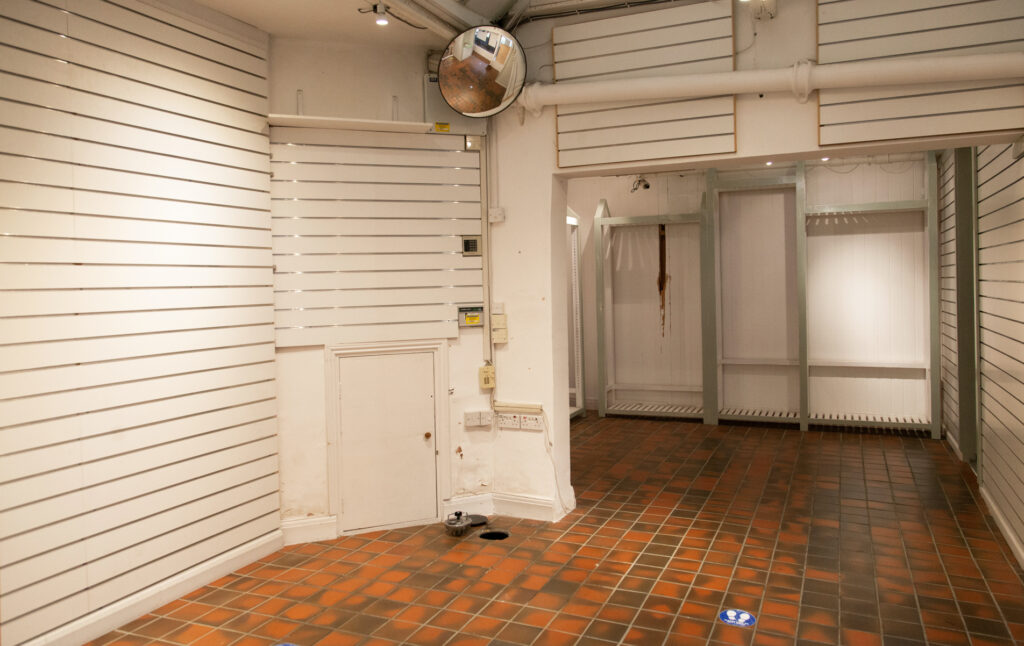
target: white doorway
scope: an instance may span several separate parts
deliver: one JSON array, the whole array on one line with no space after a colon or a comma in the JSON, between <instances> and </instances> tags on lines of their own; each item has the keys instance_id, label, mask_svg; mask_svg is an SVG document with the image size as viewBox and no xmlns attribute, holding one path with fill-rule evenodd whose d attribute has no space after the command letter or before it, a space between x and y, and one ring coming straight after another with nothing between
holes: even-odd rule
<instances>
[{"instance_id":1,"label":"white doorway","mask_svg":"<svg viewBox=\"0 0 1024 646\"><path fill-rule=\"evenodd\" d=\"M334 439L332 477L335 481L339 533L349 533L368 529L434 522L438 517L438 429L442 428L439 401L440 385L437 347L333 348L328 377L335 387L329 395L333 401Z\"/></svg>"}]
</instances>

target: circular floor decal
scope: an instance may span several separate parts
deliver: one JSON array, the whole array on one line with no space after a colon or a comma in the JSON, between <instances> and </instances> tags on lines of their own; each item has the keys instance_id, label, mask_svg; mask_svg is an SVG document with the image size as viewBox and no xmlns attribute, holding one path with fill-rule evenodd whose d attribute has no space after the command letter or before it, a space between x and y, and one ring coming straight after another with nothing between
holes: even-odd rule
<instances>
[{"instance_id":1,"label":"circular floor decal","mask_svg":"<svg viewBox=\"0 0 1024 646\"><path fill-rule=\"evenodd\" d=\"M756 620L752 614L745 611L734 609L729 609L721 612L719 616L720 620L725 623L733 626L746 627L752 626Z\"/></svg>"}]
</instances>

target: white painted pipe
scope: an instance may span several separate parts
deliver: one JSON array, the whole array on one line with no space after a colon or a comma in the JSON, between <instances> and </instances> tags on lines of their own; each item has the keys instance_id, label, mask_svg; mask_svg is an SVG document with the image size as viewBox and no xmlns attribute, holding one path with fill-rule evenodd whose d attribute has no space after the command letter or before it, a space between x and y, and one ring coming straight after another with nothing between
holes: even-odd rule
<instances>
[{"instance_id":1,"label":"white painted pipe","mask_svg":"<svg viewBox=\"0 0 1024 646\"><path fill-rule=\"evenodd\" d=\"M1005 53L942 57L897 59L818 65L810 61L801 61L791 67L783 68L686 75L630 78L550 84L534 83L525 88L518 101L528 110L537 114L545 105L563 105L716 96L720 95L791 91L803 102L813 90L825 88L851 88L999 79L1024 79L1024 52Z\"/></svg>"},{"instance_id":2,"label":"white painted pipe","mask_svg":"<svg viewBox=\"0 0 1024 646\"><path fill-rule=\"evenodd\" d=\"M408 0L387 0L387 4L390 10L404 19L414 23L419 23L427 29L449 41L455 38L460 33L446 23L434 16L418 5Z\"/></svg>"}]
</instances>

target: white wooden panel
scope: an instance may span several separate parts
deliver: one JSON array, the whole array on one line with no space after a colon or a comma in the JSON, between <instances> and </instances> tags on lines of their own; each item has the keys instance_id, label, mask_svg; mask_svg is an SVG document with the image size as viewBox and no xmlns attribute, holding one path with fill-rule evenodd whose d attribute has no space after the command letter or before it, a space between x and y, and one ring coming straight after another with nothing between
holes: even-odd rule
<instances>
[{"instance_id":1,"label":"white wooden panel","mask_svg":"<svg viewBox=\"0 0 1024 646\"><path fill-rule=\"evenodd\" d=\"M716 136L691 139L686 138L666 141L633 144L565 151L559 151L559 165L563 167L644 159L655 159L709 154L735 151L735 135L730 133Z\"/></svg>"},{"instance_id":2,"label":"white wooden panel","mask_svg":"<svg viewBox=\"0 0 1024 646\"><path fill-rule=\"evenodd\" d=\"M462 257L460 235L480 233L480 191L479 154L462 152L463 137L273 127L271 134L275 158L272 194L275 292L279 298L276 324L278 345L311 345L343 342L421 338L416 335L452 336L456 307L415 295L419 291L436 294L439 288L467 288L478 294L482 277L480 257ZM371 307L356 307L345 290L357 290L357 301ZM306 309L306 302L321 304L313 309Z\"/></svg>"},{"instance_id":3,"label":"white wooden panel","mask_svg":"<svg viewBox=\"0 0 1024 646\"><path fill-rule=\"evenodd\" d=\"M341 326L318 328L284 328L277 330L277 345L284 346L333 345L358 342L387 341L400 341L414 339L443 338L454 338L458 336L458 321L444 322L406 323L379 324L368 326Z\"/></svg>"},{"instance_id":4,"label":"white wooden panel","mask_svg":"<svg viewBox=\"0 0 1024 646\"><path fill-rule=\"evenodd\" d=\"M173 354L91 364L54 367L37 370L0 373L0 391L7 397L21 397L120 382L129 374L133 379L145 379L164 375L177 374L273 360L273 348L266 344L257 344L197 351L185 354Z\"/></svg>"},{"instance_id":5,"label":"white wooden panel","mask_svg":"<svg viewBox=\"0 0 1024 646\"><path fill-rule=\"evenodd\" d=\"M810 369L809 389L810 415L827 417L831 414L874 416L904 419L927 420L931 414L927 405L929 384L924 370L854 369L819 368Z\"/></svg>"},{"instance_id":6,"label":"white wooden panel","mask_svg":"<svg viewBox=\"0 0 1024 646\"><path fill-rule=\"evenodd\" d=\"M470 286L468 287L434 287L383 289L365 291L355 290L351 291L337 290L313 291L283 291L275 294L275 305L279 311L301 308L305 309L367 306L460 303L478 303L482 301L482 286Z\"/></svg>"},{"instance_id":7,"label":"white wooden panel","mask_svg":"<svg viewBox=\"0 0 1024 646\"><path fill-rule=\"evenodd\" d=\"M712 97L676 102L651 104L608 111L587 112L572 114L560 112L558 122L560 137L570 132L620 126L625 119L634 124L654 123L680 119L695 118L710 114L731 114L734 104L733 97Z\"/></svg>"},{"instance_id":8,"label":"white wooden panel","mask_svg":"<svg viewBox=\"0 0 1024 646\"><path fill-rule=\"evenodd\" d=\"M453 253L462 251L462 237L454 235L424 235L415 237L363 236L328 236L316 237L304 236L300 237L278 236L274 241L275 257L285 257L289 254L303 254L402 253Z\"/></svg>"},{"instance_id":9,"label":"white wooden panel","mask_svg":"<svg viewBox=\"0 0 1024 646\"><path fill-rule=\"evenodd\" d=\"M275 143L297 145L305 144L316 146L356 146L374 149L383 149L392 148L409 150L460 151L465 150L465 137L461 135L423 134L305 128L273 127L270 134L270 142Z\"/></svg>"},{"instance_id":10,"label":"white wooden panel","mask_svg":"<svg viewBox=\"0 0 1024 646\"><path fill-rule=\"evenodd\" d=\"M806 169L806 201L807 205L850 204L920 200L924 200L924 180L925 166L922 157L887 163L845 163L839 160L826 164L810 166Z\"/></svg>"},{"instance_id":11,"label":"white wooden panel","mask_svg":"<svg viewBox=\"0 0 1024 646\"><path fill-rule=\"evenodd\" d=\"M400 220L345 218L275 218L272 222L275 243L283 236L291 236L301 238L307 236L337 238L354 235L356 240L363 236L403 236L475 235L481 232L480 219L448 219ZM274 202L274 208L276 213L278 203Z\"/></svg>"},{"instance_id":12,"label":"white wooden panel","mask_svg":"<svg viewBox=\"0 0 1024 646\"><path fill-rule=\"evenodd\" d=\"M942 348L940 360L941 371L940 375L942 403L941 424L944 431L953 442L959 443L959 417L958 326L956 311L958 298L955 284L957 242L956 238L955 185L955 151L947 150L938 156L939 188L940 277L948 280L940 284L940 305L942 312L940 319L940 341Z\"/></svg>"},{"instance_id":13,"label":"white wooden panel","mask_svg":"<svg viewBox=\"0 0 1024 646\"><path fill-rule=\"evenodd\" d=\"M709 32L721 34L722 38L731 35L732 28L728 14L714 19L688 23L679 26L663 24L645 31L644 49L667 47L682 43L705 40ZM596 32L587 39L563 42L554 47L555 59L559 61L567 61L635 50L636 40L632 33L610 35L599 39Z\"/></svg>"},{"instance_id":14,"label":"white wooden panel","mask_svg":"<svg viewBox=\"0 0 1024 646\"><path fill-rule=\"evenodd\" d=\"M271 167L274 179L279 180L311 181L322 182L405 184L467 184L480 185L480 170L469 168L415 167L400 166L389 167L349 164L317 164L274 162Z\"/></svg>"},{"instance_id":15,"label":"white wooden panel","mask_svg":"<svg viewBox=\"0 0 1024 646\"><path fill-rule=\"evenodd\" d=\"M691 6L680 6L664 10L636 13L611 19L592 21L569 25L560 25L554 28L553 33L555 42L568 42L612 36L629 32L642 32L695 22L712 21L726 16L731 18L731 3L720 0L710 2L698 3Z\"/></svg>"},{"instance_id":16,"label":"white wooden panel","mask_svg":"<svg viewBox=\"0 0 1024 646\"><path fill-rule=\"evenodd\" d=\"M137 219L86 216L67 213L30 212L0 209L0 232L12 236L36 236L62 238L95 239L110 241L119 240L127 241L194 244L198 240L208 245L271 248L270 234L268 230L166 222Z\"/></svg>"},{"instance_id":17,"label":"white wooden panel","mask_svg":"<svg viewBox=\"0 0 1024 646\"><path fill-rule=\"evenodd\" d=\"M593 56L577 60L560 59L557 63L557 79L562 80L575 79L642 69L658 68L701 60L731 58L732 39L731 31L719 38L690 43L675 44L654 49L630 50L621 53ZM635 44L637 36L633 36L629 39Z\"/></svg>"},{"instance_id":18,"label":"white wooden panel","mask_svg":"<svg viewBox=\"0 0 1024 646\"><path fill-rule=\"evenodd\" d=\"M315 310L287 311L276 312L275 323L279 328L342 325L361 325L377 323L396 323L434 321L448 321L457 320L457 307L453 305L412 305L404 306L319 309Z\"/></svg>"},{"instance_id":19,"label":"white wooden panel","mask_svg":"<svg viewBox=\"0 0 1024 646\"><path fill-rule=\"evenodd\" d=\"M124 524L127 518L132 521L149 516L153 511L171 508L183 501L199 500L216 493L276 472L277 466L276 456L269 456L197 478L108 506L92 510L19 535L0 540L0 566L5 566L60 547L77 543L93 533Z\"/></svg>"},{"instance_id":20,"label":"white wooden panel","mask_svg":"<svg viewBox=\"0 0 1024 646\"><path fill-rule=\"evenodd\" d=\"M819 0L818 23L819 44L818 62L828 63L897 57L949 56L1022 50L1024 46L1024 5L1016 0L987 0L963 2L911 0L895 10L892 4L871 0L855 2L831 2ZM847 89L818 91L821 110L820 141L823 145L1019 128L1024 127L1024 112L1021 108L1024 86L994 81L926 85L860 90Z\"/></svg>"},{"instance_id":21,"label":"white wooden panel","mask_svg":"<svg viewBox=\"0 0 1024 646\"><path fill-rule=\"evenodd\" d=\"M193 160L239 167L259 171L266 171L266 157L260 153L154 131L96 118L81 116L40 106L24 105L0 98L4 125L33 131L117 146L131 145L133 149L148 150Z\"/></svg>"},{"instance_id":22,"label":"white wooden panel","mask_svg":"<svg viewBox=\"0 0 1024 646\"><path fill-rule=\"evenodd\" d=\"M266 134L266 41L249 42L134 0L7 1L0 5L0 234L0 425L0 533L3 537L0 641L47 640L47 632L278 528L273 350L272 267L268 141Z\"/></svg>"},{"instance_id":23,"label":"white wooden panel","mask_svg":"<svg viewBox=\"0 0 1024 646\"><path fill-rule=\"evenodd\" d=\"M1019 511L1024 505L1024 481L1020 476L1024 462L1024 325L1024 199L1024 159L1014 159L1008 146L998 145L977 150L979 215L979 329L981 396L980 479L1009 525L1003 528L1018 541L1024 540L1024 517Z\"/></svg>"},{"instance_id":24,"label":"white wooden panel","mask_svg":"<svg viewBox=\"0 0 1024 646\"><path fill-rule=\"evenodd\" d=\"M793 413L799 410L798 372L795 367L785 367L754 365L722 365L721 389L720 408L747 410L753 414L776 413Z\"/></svg>"},{"instance_id":25,"label":"white wooden panel","mask_svg":"<svg viewBox=\"0 0 1024 646\"><path fill-rule=\"evenodd\" d=\"M588 130L559 134L558 139L560 151L565 152L582 149L674 140L696 139L704 137L713 138L731 130L734 124L734 117L731 112L727 114L694 117L667 123L659 123L605 128L600 130Z\"/></svg>"},{"instance_id":26,"label":"white wooden panel","mask_svg":"<svg viewBox=\"0 0 1024 646\"><path fill-rule=\"evenodd\" d=\"M725 71L733 70L732 3L715 1L682 6L557 27L553 31L554 75L558 82ZM588 105L559 107L557 117L559 161L561 167L730 152L735 150L735 104L732 96L692 101L619 102L614 105Z\"/></svg>"},{"instance_id":27,"label":"white wooden panel","mask_svg":"<svg viewBox=\"0 0 1024 646\"><path fill-rule=\"evenodd\" d=\"M426 168L479 168L479 153L475 151L447 151L392 148L371 148L349 147L338 145L295 145L283 143L273 143L270 148L271 158L275 164L295 162L300 163L333 165L406 166Z\"/></svg>"},{"instance_id":28,"label":"white wooden panel","mask_svg":"<svg viewBox=\"0 0 1024 646\"><path fill-rule=\"evenodd\" d=\"M218 389L206 392L181 396L171 400L162 400L139 403L132 406L85 413L75 418L61 418L54 420L46 420L0 430L0 444L5 452L25 451L80 438L85 438L110 432L158 424L167 419L184 419L208 410L236 407L251 402L262 401L274 398L274 383L267 380L256 383Z\"/></svg>"},{"instance_id":29,"label":"white wooden panel","mask_svg":"<svg viewBox=\"0 0 1024 646\"><path fill-rule=\"evenodd\" d=\"M135 243L119 241L29 238L17 236L5 236L0 239L0 254L6 262L25 263L62 263L141 265L169 265L206 267L227 266L255 267L267 266L268 256L267 249L197 245L182 245L155 243Z\"/></svg>"}]
</instances>

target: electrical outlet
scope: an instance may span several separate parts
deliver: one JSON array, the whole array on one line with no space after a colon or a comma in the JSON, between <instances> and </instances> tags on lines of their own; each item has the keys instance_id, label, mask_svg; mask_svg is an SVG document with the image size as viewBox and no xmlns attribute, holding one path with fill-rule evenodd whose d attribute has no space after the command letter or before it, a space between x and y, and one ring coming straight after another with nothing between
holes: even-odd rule
<instances>
[{"instance_id":1,"label":"electrical outlet","mask_svg":"<svg viewBox=\"0 0 1024 646\"><path fill-rule=\"evenodd\" d=\"M500 428L511 429L520 429L520 414L510 413L498 413L497 417L498 419L498 425Z\"/></svg>"},{"instance_id":2,"label":"electrical outlet","mask_svg":"<svg viewBox=\"0 0 1024 646\"><path fill-rule=\"evenodd\" d=\"M534 415L526 414L524 415L520 415L520 427L524 430L544 430L544 426L543 417L540 415Z\"/></svg>"},{"instance_id":3,"label":"electrical outlet","mask_svg":"<svg viewBox=\"0 0 1024 646\"><path fill-rule=\"evenodd\" d=\"M479 412L479 420L480 426L491 427L493 423L493 411L489 410L483 410Z\"/></svg>"},{"instance_id":4,"label":"electrical outlet","mask_svg":"<svg viewBox=\"0 0 1024 646\"><path fill-rule=\"evenodd\" d=\"M480 388L485 390L494 389L496 384L495 373L495 369L493 365L486 365L479 368L479 380Z\"/></svg>"},{"instance_id":5,"label":"electrical outlet","mask_svg":"<svg viewBox=\"0 0 1024 646\"><path fill-rule=\"evenodd\" d=\"M468 427L472 427L479 426L481 422L480 417L480 411L464 411L464 426L468 428Z\"/></svg>"}]
</instances>

